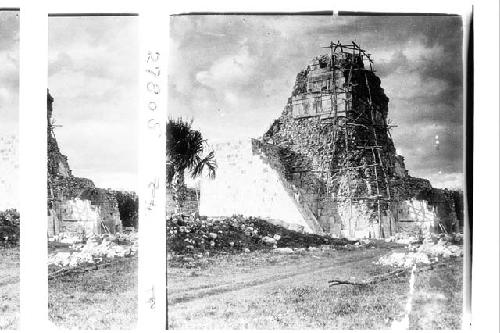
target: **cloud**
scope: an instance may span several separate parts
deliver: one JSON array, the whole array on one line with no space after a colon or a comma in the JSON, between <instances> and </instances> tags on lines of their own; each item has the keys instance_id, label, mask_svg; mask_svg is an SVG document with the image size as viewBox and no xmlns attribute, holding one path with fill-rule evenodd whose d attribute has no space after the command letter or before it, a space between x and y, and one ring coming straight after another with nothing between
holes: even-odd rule
<instances>
[{"instance_id":1,"label":"cloud","mask_svg":"<svg viewBox=\"0 0 500 333\"><path fill-rule=\"evenodd\" d=\"M14 50L18 48L19 40L19 11L1 11L0 14L0 50Z\"/></svg>"},{"instance_id":2,"label":"cloud","mask_svg":"<svg viewBox=\"0 0 500 333\"><path fill-rule=\"evenodd\" d=\"M243 85L247 83L248 79L252 74L255 69L254 67L256 63L253 58L249 56L248 47L249 46L243 45L237 54L226 56L213 63L209 70L205 71L201 71L196 74L196 80L202 84L213 89L227 89L232 87L235 85Z\"/></svg>"},{"instance_id":3,"label":"cloud","mask_svg":"<svg viewBox=\"0 0 500 333\"><path fill-rule=\"evenodd\" d=\"M66 52L62 51L61 52L53 53L49 56L49 77L55 75L64 70L71 70L74 66L74 64L72 59ZM50 58L53 57L53 59Z\"/></svg>"},{"instance_id":4,"label":"cloud","mask_svg":"<svg viewBox=\"0 0 500 333\"><path fill-rule=\"evenodd\" d=\"M436 173L429 173L426 178L430 180L432 186L439 188L458 189L463 189L464 180L463 177L463 173L447 173L440 172Z\"/></svg>"},{"instance_id":5,"label":"cloud","mask_svg":"<svg viewBox=\"0 0 500 333\"><path fill-rule=\"evenodd\" d=\"M388 75L384 79L384 87L391 99L412 100L424 96L427 98L438 96L440 98L447 88L447 82L443 80L431 78L423 78L419 73L415 72L395 71Z\"/></svg>"}]
</instances>

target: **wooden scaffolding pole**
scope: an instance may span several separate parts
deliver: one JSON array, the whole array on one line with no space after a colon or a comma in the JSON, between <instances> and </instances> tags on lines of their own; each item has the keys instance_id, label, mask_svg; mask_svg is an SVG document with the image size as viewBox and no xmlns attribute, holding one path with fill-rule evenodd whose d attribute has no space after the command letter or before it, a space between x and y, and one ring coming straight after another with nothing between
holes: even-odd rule
<instances>
[{"instance_id":1,"label":"wooden scaffolding pole","mask_svg":"<svg viewBox=\"0 0 500 333\"><path fill-rule=\"evenodd\" d=\"M323 47L330 49L331 84L329 86L331 110L329 114L333 114L333 124L335 128L332 134L333 145L338 139L338 132L343 127L344 134L346 159L344 167L329 171L331 172L342 171L346 173L348 196L340 196L336 195L336 198L343 197L348 199L350 208L349 225L349 234L352 230L351 221L353 213L352 208L354 191L351 182L351 170L356 170L362 168L369 168L373 167L374 172L373 175L367 177L373 177L376 185L376 196L365 199L377 200L377 209L380 237L384 236L381 207L381 201L387 202L391 202L391 195L388 178L382 159L380 151L383 147L379 146L377 132L376 128L382 128L387 131L389 128L388 124L382 125L376 124L370 86L364 66L357 68L353 68L357 55L363 62L366 58L371 66L369 70L373 71L372 65L373 61L368 53L360 47L353 41L352 44L341 44L338 40L337 44L331 41L329 46ZM368 92L368 104L370 112L371 125L367 124L357 124L355 119L350 119L351 114L352 96L352 77L355 70L364 72L365 80ZM373 135L373 145L364 147L356 146L352 147L354 149L370 149L373 161L371 164L360 166L352 166L349 157L351 148L352 127L361 126L370 131L369 126ZM334 56L339 52L343 54L346 60L350 59L350 63L337 68L345 71L349 65L349 71L346 80L342 87L337 87L337 83L335 79L335 65ZM338 102L337 89L345 94L345 117L346 123L341 125L338 120ZM382 176L386 186L387 198L381 195L379 172L378 168L381 168ZM392 234L391 222L389 228Z\"/></svg>"},{"instance_id":2,"label":"wooden scaffolding pole","mask_svg":"<svg viewBox=\"0 0 500 333\"><path fill-rule=\"evenodd\" d=\"M378 146L377 134L375 128L375 119L374 115L371 95L371 91L369 83L367 76L365 71L365 80L368 91L368 101L370 110L370 114L372 123L372 132L374 136L374 142L375 146ZM380 149L377 149L378 163L381 168L383 174L386 187L387 196L390 201L391 197L389 185L387 175L380 153ZM380 208L380 201L377 202L378 208L379 220L381 237L383 232ZM377 167L375 167L375 175L377 179L377 193L379 190L377 171ZM376 163L375 150L376 149L372 148L372 153L374 161L372 162ZM391 220L389 217L389 233L392 234ZM387 130L387 128L384 129Z\"/></svg>"},{"instance_id":3,"label":"wooden scaffolding pole","mask_svg":"<svg viewBox=\"0 0 500 333\"><path fill-rule=\"evenodd\" d=\"M371 96L371 92L368 79L365 71L365 80L368 92L368 102L369 106L372 125L375 125L375 120ZM383 233L383 228L381 215L380 204L380 200L377 200L377 210L379 222L379 237L382 237ZM375 167L374 172L376 180L376 185L377 195L380 196L380 192L378 180L378 174L377 167ZM374 138L374 146L378 146L377 134L374 126L372 126L372 131ZM377 163L375 155L374 148L371 148L373 160L373 164ZM382 162L380 159L379 164L380 162L380 166Z\"/></svg>"}]
</instances>

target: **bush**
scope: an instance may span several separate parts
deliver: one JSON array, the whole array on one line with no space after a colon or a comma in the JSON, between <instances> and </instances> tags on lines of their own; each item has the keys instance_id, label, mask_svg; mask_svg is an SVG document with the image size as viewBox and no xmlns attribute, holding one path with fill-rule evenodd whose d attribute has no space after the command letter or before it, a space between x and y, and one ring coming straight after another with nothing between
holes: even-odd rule
<instances>
[{"instance_id":1,"label":"bush","mask_svg":"<svg viewBox=\"0 0 500 333\"><path fill-rule=\"evenodd\" d=\"M8 244L11 245L19 245L20 227L20 216L16 209L8 209L0 212L0 241L4 246Z\"/></svg>"},{"instance_id":2,"label":"bush","mask_svg":"<svg viewBox=\"0 0 500 333\"><path fill-rule=\"evenodd\" d=\"M122 220L123 227L134 227L137 231L138 225L138 205L139 207L138 197L135 193L129 192L116 191L115 194L118 203L118 207L120 215L120 219Z\"/></svg>"}]
</instances>

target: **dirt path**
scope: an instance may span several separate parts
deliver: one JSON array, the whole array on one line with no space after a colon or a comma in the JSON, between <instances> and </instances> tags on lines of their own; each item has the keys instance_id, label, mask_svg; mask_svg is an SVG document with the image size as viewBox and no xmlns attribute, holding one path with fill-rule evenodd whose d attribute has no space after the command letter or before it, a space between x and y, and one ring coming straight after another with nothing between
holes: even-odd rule
<instances>
[{"instance_id":1,"label":"dirt path","mask_svg":"<svg viewBox=\"0 0 500 333\"><path fill-rule=\"evenodd\" d=\"M340 251L308 252L298 255L261 254L221 257L216 262L199 269L168 268L168 282L169 322L171 328L286 328L321 327L327 323L329 327L338 325L342 327L341 323L327 311L330 306L334 307L330 298L349 289L344 287L329 288L327 281L333 278L347 279L354 277L362 279L381 267L373 264L378 258L392 250L379 248L350 251ZM319 303L318 296L326 302L315 314L309 314L309 309L316 306L313 302ZM404 303L406 289L401 294L401 299L394 299L395 303L394 313L400 311L399 303ZM290 304L298 301L304 304L292 311L296 313L296 319L291 314ZM318 317L317 324L304 321L303 315Z\"/></svg>"},{"instance_id":2,"label":"dirt path","mask_svg":"<svg viewBox=\"0 0 500 333\"><path fill-rule=\"evenodd\" d=\"M320 277L325 277L324 283L333 276L335 272L341 270L343 266L351 264L370 263L375 260L381 255L380 251L372 251L361 256L343 257L319 256L314 254L310 254L285 267L279 267L272 265L264 266L245 274L240 272L239 274L231 277L232 282L228 282L221 276L217 277L221 280L207 284L205 279L208 275L200 275L198 278L191 281L182 280L184 287L177 285L179 289L169 290L169 305L172 306L181 303L193 301L199 301L204 298L219 295L225 293L242 291L246 293L246 289L255 288L267 288L272 287L286 283L291 283L299 281L309 281L316 280ZM310 259L314 262L308 262L303 259ZM286 260L287 255L283 255L282 259Z\"/></svg>"}]
</instances>

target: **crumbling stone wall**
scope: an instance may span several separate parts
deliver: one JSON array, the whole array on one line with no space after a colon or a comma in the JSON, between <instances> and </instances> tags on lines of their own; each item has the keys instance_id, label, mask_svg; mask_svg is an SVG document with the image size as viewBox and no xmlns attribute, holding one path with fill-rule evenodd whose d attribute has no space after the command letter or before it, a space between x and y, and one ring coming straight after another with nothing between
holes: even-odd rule
<instances>
[{"instance_id":1,"label":"crumbling stone wall","mask_svg":"<svg viewBox=\"0 0 500 333\"><path fill-rule=\"evenodd\" d=\"M47 130L48 157L47 168L48 213L49 223L47 232L50 237L63 232L68 232L87 235L91 234L112 233L118 232L122 229L117 200L113 192L105 189L96 188L92 180L84 178L75 177L70 168L67 157L61 153L55 136L52 116L54 99L47 90L47 119L48 123Z\"/></svg>"},{"instance_id":2,"label":"crumbling stone wall","mask_svg":"<svg viewBox=\"0 0 500 333\"><path fill-rule=\"evenodd\" d=\"M54 226L54 236L62 232L68 233L88 235L95 234L99 234L98 226L100 225L99 207L93 206L89 200L82 200L78 198L62 201L57 212L58 214L56 222Z\"/></svg>"},{"instance_id":3,"label":"crumbling stone wall","mask_svg":"<svg viewBox=\"0 0 500 333\"><path fill-rule=\"evenodd\" d=\"M90 202L92 206L94 206L98 208L100 222L98 226L97 233L115 233L121 231L121 224L120 215L118 207L118 203L113 192L99 188L88 188L81 193L79 197L81 200L85 200Z\"/></svg>"}]
</instances>

